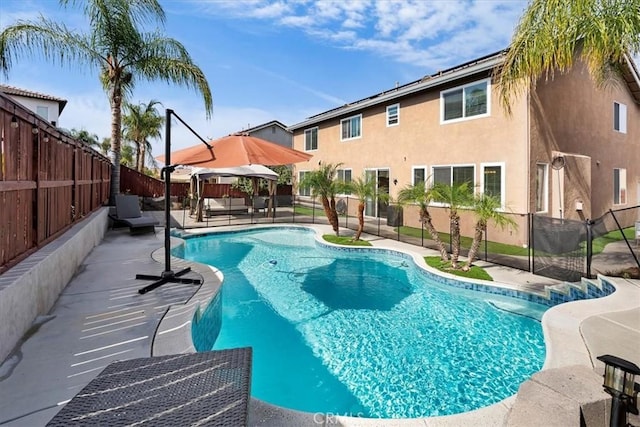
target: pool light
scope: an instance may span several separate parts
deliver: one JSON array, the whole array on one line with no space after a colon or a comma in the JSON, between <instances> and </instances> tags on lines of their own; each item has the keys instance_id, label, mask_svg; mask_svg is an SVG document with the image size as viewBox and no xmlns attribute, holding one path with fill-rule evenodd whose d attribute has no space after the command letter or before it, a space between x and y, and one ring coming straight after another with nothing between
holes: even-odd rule
<instances>
[{"instance_id":1,"label":"pool light","mask_svg":"<svg viewBox=\"0 0 640 427\"><path fill-rule=\"evenodd\" d=\"M634 388L635 380L635 375L640 375L640 368L632 362L610 355L603 355L596 358L605 364L604 382L603 386L606 392L612 396L612 403L610 419L610 427L623 427L627 425L627 412L638 413L635 404L635 392Z\"/></svg>"}]
</instances>

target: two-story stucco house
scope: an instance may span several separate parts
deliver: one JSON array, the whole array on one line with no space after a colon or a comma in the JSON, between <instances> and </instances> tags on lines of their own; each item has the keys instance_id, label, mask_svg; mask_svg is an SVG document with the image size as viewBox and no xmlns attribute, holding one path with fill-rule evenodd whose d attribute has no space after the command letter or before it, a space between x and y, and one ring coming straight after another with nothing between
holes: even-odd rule
<instances>
[{"instance_id":1,"label":"two-story stucco house","mask_svg":"<svg viewBox=\"0 0 640 427\"><path fill-rule=\"evenodd\" d=\"M493 75L503 62L504 52L498 52L319 114L292 126L294 148L313 153L313 163L296 167L298 180L317 162L342 163L338 177L346 179L365 175L376 180L378 187L395 197L400 189L421 180L447 183L472 182L478 192L486 192L499 197L505 210L521 214L537 213L558 218L577 219L597 218L608 210L640 204L640 76L632 61L627 62L624 79L603 89L596 86L582 63L578 62L571 71L548 81L540 80L536 86L513 101L511 115L506 114L499 102ZM365 216L384 217L386 205L371 202L366 205ZM513 236L512 243L526 244L526 227L522 227L519 236Z\"/></svg>"},{"instance_id":2,"label":"two-story stucco house","mask_svg":"<svg viewBox=\"0 0 640 427\"><path fill-rule=\"evenodd\" d=\"M5 85L0 85L0 91L4 93L38 115L44 120L48 121L54 127L58 126L60 116L67 103L67 100L44 94L26 90L11 86Z\"/></svg>"}]
</instances>

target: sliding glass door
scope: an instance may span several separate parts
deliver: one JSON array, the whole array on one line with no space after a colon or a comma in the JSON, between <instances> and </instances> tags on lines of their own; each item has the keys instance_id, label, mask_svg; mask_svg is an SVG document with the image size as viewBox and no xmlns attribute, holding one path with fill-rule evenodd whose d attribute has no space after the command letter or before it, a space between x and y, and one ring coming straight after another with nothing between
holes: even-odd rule
<instances>
[{"instance_id":1,"label":"sliding glass door","mask_svg":"<svg viewBox=\"0 0 640 427\"><path fill-rule=\"evenodd\" d=\"M369 169L365 171L365 176L368 181L370 180L376 183L377 194L389 194L389 169ZM386 219L388 203L381 201L378 199L367 198L365 205L365 216L374 217L382 217Z\"/></svg>"}]
</instances>

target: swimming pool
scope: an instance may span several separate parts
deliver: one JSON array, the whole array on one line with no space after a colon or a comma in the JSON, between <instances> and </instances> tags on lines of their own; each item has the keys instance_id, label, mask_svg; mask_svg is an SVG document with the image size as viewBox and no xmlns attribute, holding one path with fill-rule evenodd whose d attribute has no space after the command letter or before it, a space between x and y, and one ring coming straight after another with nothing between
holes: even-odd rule
<instances>
[{"instance_id":1,"label":"swimming pool","mask_svg":"<svg viewBox=\"0 0 640 427\"><path fill-rule=\"evenodd\" d=\"M455 414L490 405L515 393L521 383L542 367L545 355L545 346L539 319L547 307L522 300L455 288L434 282L406 255L371 249L336 250L316 244L313 231L293 228L269 228L241 232L219 233L186 239L184 258L218 267L225 275L222 290L222 324L212 349L251 346L254 351L252 394L261 400L296 410L379 418L409 418Z\"/></svg>"}]
</instances>

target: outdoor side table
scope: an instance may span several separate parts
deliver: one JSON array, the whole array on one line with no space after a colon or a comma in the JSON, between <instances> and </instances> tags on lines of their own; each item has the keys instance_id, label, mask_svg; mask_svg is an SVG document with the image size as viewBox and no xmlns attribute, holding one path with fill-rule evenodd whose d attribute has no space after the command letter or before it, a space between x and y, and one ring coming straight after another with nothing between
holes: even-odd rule
<instances>
[{"instance_id":1,"label":"outdoor side table","mask_svg":"<svg viewBox=\"0 0 640 427\"><path fill-rule=\"evenodd\" d=\"M56 414L47 426L69 426L92 425L115 426L139 425L160 426L186 426L195 425L218 426L246 426L247 422L251 375L252 350L248 347L235 349L125 360L111 363Z\"/></svg>"}]
</instances>

